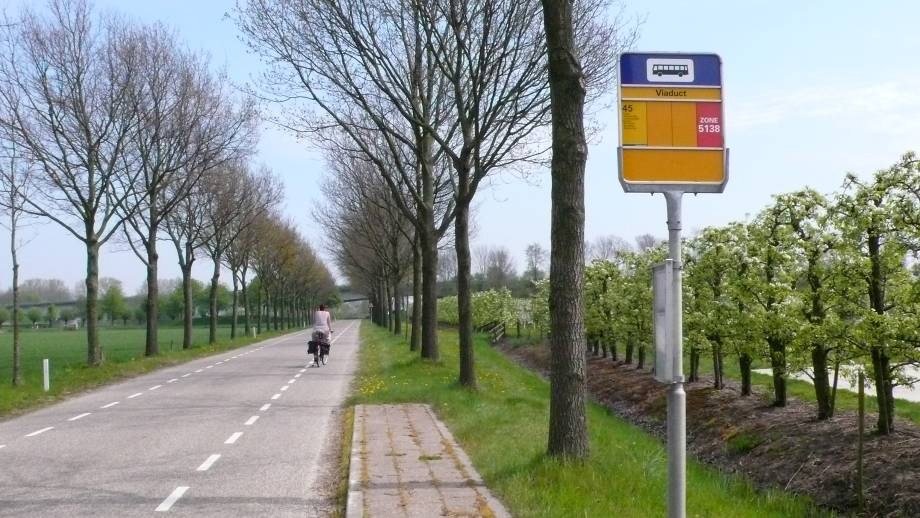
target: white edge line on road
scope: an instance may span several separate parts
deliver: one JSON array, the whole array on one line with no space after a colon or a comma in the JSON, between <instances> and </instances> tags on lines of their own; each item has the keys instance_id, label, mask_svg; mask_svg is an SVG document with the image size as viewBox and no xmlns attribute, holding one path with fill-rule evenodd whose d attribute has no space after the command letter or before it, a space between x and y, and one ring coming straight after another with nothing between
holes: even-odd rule
<instances>
[{"instance_id":1,"label":"white edge line on road","mask_svg":"<svg viewBox=\"0 0 920 518\"><path fill-rule=\"evenodd\" d=\"M156 385L154 386L149 388L150 391L156 390L162 387L162 385Z\"/></svg>"},{"instance_id":2,"label":"white edge line on road","mask_svg":"<svg viewBox=\"0 0 920 518\"><path fill-rule=\"evenodd\" d=\"M181 376L183 378L190 376L193 373L189 372L191 373L187 373Z\"/></svg>"},{"instance_id":3,"label":"white edge line on road","mask_svg":"<svg viewBox=\"0 0 920 518\"><path fill-rule=\"evenodd\" d=\"M259 418L258 414L253 416L251 416L244 424L244 425L249 426L255 423Z\"/></svg>"},{"instance_id":4,"label":"white edge line on road","mask_svg":"<svg viewBox=\"0 0 920 518\"><path fill-rule=\"evenodd\" d=\"M207 458L197 469L197 471L206 471L222 456L219 454L213 454Z\"/></svg>"},{"instance_id":5,"label":"white edge line on road","mask_svg":"<svg viewBox=\"0 0 920 518\"><path fill-rule=\"evenodd\" d=\"M271 406L270 402L265 404L261 406L259 410L261 411L265 411L269 409Z\"/></svg>"},{"instance_id":6,"label":"white edge line on road","mask_svg":"<svg viewBox=\"0 0 920 518\"><path fill-rule=\"evenodd\" d=\"M91 415L91 412L87 412L75 416L68 419L68 421L75 421L84 417Z\"/></svg>"},{"instance_id":7,"label":"white edge line on road","mask_svg":"<svg viewBox=\"0 0 920 518\"><path fill-rule=\"evenodd\" d=\"M276 400L281 397L281 394L279 393L275 393L271 398L272 400Z\"/></svg>"},{"instance_id":8,"label":"white edge line on road","mask_svg":"<svg viewBox=\"0 0 920 518\"><path fill-rule=\"evenodd\" d=\"M281 387L280 391L285 391L289 389L290 385L286 385L282 387Z\"/></svg>"},{"instance_id":9,"label":"white edge line on road","mask_svg":"<svg viewBox=\"0 0 920 518\"><path fill-rule=\"evenodd\" d=\"M169 380L168 379L167 383L173 383L179 380L177 379L179 378L173 378Z\"/></svg>"},{"instance_id":10,"label":"white edge line on road","mask_svg":"<svg viewBox=\"0 0 920 518\"><path fill-rule=\"evenodd\" d=\"M115 401L102 406L101 409L106 409L116 405L120 403L117 401Z\"/></svg>"},{"instance_id":11,"label":"white edge line on road","mask_svg":"<svg viewBox=\"0 0 920 518\"><path fill-rule=\"evenodd\" d=\"M26 437L33 437L43 433L50 430L54 429L53 425L30 433L25 436Z\"/></svg>"},{"instance_id":12,"label":"white edge line on road","mask_svg":"<svg viewBox=\"0 0 920 518\"><path fill-rule=\"evenodd\" d=\"M127 397L129 398L126 399L132 399L140 396L143 394L140 392L133 394Z\"/></svg>"},{"instance_id":13,"label":"white edge line on road","mask_svg":"<svg viewBox=\"0 0 920 518\"><path fill-rule=\"evenodd\" d=\"M242 436L243 432L235 432L226 440L224 444L233 444Z\"/></svg>"},{"instance_id":14,"label":"white edge line on road","mask_svg":"<svg viewBox=\"0 0 920 518\"><path fill-rule=\"evenodd\" d=\"M154 511L161 512L165 512L170 510L177 500L182 497L189 488L188 486L178 486Z\"/></svg>"}]
</instances>

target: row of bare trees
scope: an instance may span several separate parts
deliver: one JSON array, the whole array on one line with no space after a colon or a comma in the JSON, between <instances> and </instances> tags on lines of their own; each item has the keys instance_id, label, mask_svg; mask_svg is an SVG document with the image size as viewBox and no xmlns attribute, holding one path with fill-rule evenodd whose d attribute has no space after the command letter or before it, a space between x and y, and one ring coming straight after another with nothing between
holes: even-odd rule
<instances>
[{"instance_id":1,"label":"row of bare trees","mask_svg":"<svg viewBox=\"0 0 920 518\"><path fill-rule=\"evenodd\" d=\"M5 17L0 34L0 136L4 153L0 187L11 233L15 298L18 269L16 229L24 217L33 216L53 221L83 243L86 250L86 301L87 363L101 365L103 357L98 334L98 264L100 248L111 240L126 242L147 268L147 308L146 355L158 355L158 243L165 238L173 243L179 256L186 302L184 348L192 344L191 267L197 257L208 257L214 264L210 296L210 342L216 341L217 310L216 295L222 265L229 266L236 279L245 280L255 249L266 244L240 236L269 217L282 198L282 184L267 170L254 168L249 162L256 146L259 115L253 98L231 89L224 73L215 72L204 55L187 49L172 31L159 24L146 25L128 21L114 14L96 12L84 0L51 0L42 8L23 7L20 12ZM317 258L301 239L298 245L313 269ZM289 272L288 281L307 279ZM18 351L18 333L14 333L14 350Z\"/></svg>"},{"instance_id":2,"label":"row of bare trees","mask_svg":"<svg viewBox=\"0 0 920 518\"><path fill-rule=\"evenodd\" d=\"M551 147L550 126L562 113L551 99L572 94L580 124L584 104L599 100L615 85L615 56L635 40L636 28L621 16L609 17L609 0L545 2L534 0L249 0L240 4L235 16L253 50L268 64L260 95L291 107L278 122L323 148L331 165L326 198L334 210L335 240L333 251L344 274L379 302L400 301L400 284L409 272L403 266L412 258L413 307L418 308L409 347L420 348L422 359L439 360L437 333L438 244L451 235L456 255L461 386L475 390L476 380L472 342L470 222L472 201L489 176L502 171L530 171L548 162ZM583 208L578 201L586 151L583 129L581 142L567 141L581 154L561 163L558 135L553 131L554 230L553 271L582 271L582 229L569 236L565 225L583 226ZM563 394L583 392L584 375L576 372L584 361L584 337L582 331L556 337L571 361L553 383ZM556 33L549 34L549 14L559 6L567 34L557 49L571 70L575 90L554 93L551 84ZM556 283L571 283L559 297L558 318L570 320L563 330L583 327L578 301L581 279L559 278ZM587 449L583 435L574 448L564 443L574 436L568 431L551 435L551 453L581 457ZM583 418L583 395L553 404ZM561 185L576 186L571 191L556 191L557 175ZM568 250L573 237L579 244Z\"/></svg>"}]
</instances>

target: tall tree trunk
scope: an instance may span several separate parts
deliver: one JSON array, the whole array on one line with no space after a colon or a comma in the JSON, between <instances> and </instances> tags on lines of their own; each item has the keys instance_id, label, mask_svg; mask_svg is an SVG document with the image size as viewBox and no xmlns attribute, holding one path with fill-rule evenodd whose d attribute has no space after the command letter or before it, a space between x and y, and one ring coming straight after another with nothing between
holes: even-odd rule
<instances>
[{"instance_id":1,"label":"tall tree trunk","mask_svg":"<svg viewBox=\"0 0 920 518\"><path fill-rule=\"evenodd\" d=\"M880 347L874 346L870 348L870 353L873 369L873 376L876 388L876 394L878 410L877 432L881 435L889 435L893 430L893 402L889 401L891 397L891 385L887 372L889 365L889 360L886 353Z\"/></svg>"},{"instance_id":2,"label":"tall tree trunk","mask_svg":"<svg viewBox=\"0 0 920 518\"><path fill-rule=\"evenodd\" d=\"M575 48L571 0L543 0L543 10L548 52L548 67L552 116L552 195L550 290L551 376L551 393L548 444L548 455L565 458L584 459L588 457L589 449L586 416L586 353L584 317L584 176L587 151L583 122L584 90L585 79Z\"/></svg>"},{"instance_id":3,"label":"tall tree trunk","mask_svg":"<svg viewBox=\"0 0 920 518\"><path fill-rule=\"evenodd\" d=\"M751 393L751 375L752 357L747 353L741 353L739 357L739 364L741 375L742 388L741 392L741 396L749 396Z\"/></svg>"},{"instance_id":4,"label":"tall tree trunk","mask_svg":"<svg viewBox=\"0 0 920 518\"><path fill-rule=\"evenodd\" d=\"M239 289L237 275L237 271L231 269L232 285L233 289L232 296L232 307L231 312L232 316L231 321L231 340L236 338L238 321L238 312L237 308L239 296Z\"/></svg>"},{"instance_id":5,"label":"tall tree trunk","mask_svg":"<svg viewBox=\"0 0 920 518\"><path fill-rule=\"evenodd\" d=\"M250 302L248 296L248 289L246 280L247 272L247 268L244 266L241 271L241 291L242 303L244 310L244 324L245 326L244 335L249 336L251 329L251 313Z\"/></svg>"},{"instance_id":6,"label":"tall tree trunk","mask_svg":"<svg viewBox=\"0 0 920 518\"><path fill-rule=\"evenodd\" d=\"M257 294L257 301L256 306L258 310L256 317L257 317L257 333L261 335L262 328L264 309L263 295L264 291L264 284L260 278L259 288Z\"/></svg>"},{"instance_id":7,"label":"tall tree trunk","mask_svg":"<svg viewBox=\"0 0 920 518\"><path fill-rule=\"evenodd\" d=\"M722 340L721 336L710 336L709 339L712 344L713 374L713 388L719 390L724 388L724 378L722 366L723 365L722 350Z\"/></svg>"},{"instance_id":8,"label":"tall tree trunk","mask_svg":"<svg viewBox=\"0 0 920 518\"><path fill-rule=\"evenodd\" d=\"M394 329L393 331L395 335L402 335L402 319L401 315L402 307L402 295L399 289L399 280L396 280L393 285L394 309L395 314L394 317Z\"/></svg>"},{"instance_id":9,"label":"tall tree trunk","mask_svg":"<svg viewBox=\"0 0 920 518\"><path fill-rule=\"evenodd\" d=\"M699 365L701 353L697 347L690 347L690 371L688 379L689 382L694 382L699 381Z\"/></svg>"},{"instance_id":10,"label":"tall tree trunk","mask_svg":"<svg viewBox=\"0 0 920 518\"><path fill-rule=\"evenodd\" d=\"M785 343L780 339L773 337L768 337L767 341L769 346L774 390L774 397L773 406L780 407L786 406L787 399L786 380L786 370Z\"/></svg>"},{"instance_id":11,"label":"tall tree trunk","mask_svg":"<svg viewBox=\"0 0 920 518\"><path fill-rule=\"evenodd\" d=\"M210 285L209 298L209 311L210 315L209 322L209 344L216 343L217 339L218 308L217 299L217 294L219 285L220 267L220 261L215 257L213 271ZM215 256L219 258L219 254Z\"/></svg>"},{"instance_id":12,"label":"tall tree trunk","mask_svg":"<svg viewBox=\"0 0 920 518\"><path fill-rule=\"evenodd\" d=\"M147 299L146 304L147 313L145 356L154 356L159 354L158 331L159 309L158 270L157 231L155 227L151 227L146 240ZM151 207L151 217L156 217L155 210Z\"/></svg>"},{"instance_id":13,"label":"tall tree trunk","mask_svg":"<svg viewBox=\"0 0 920 518\"><path fill-rule=\"evenodd\" d=\"M194 303L192 289L192 277L191 273L192 265L192 261L187 261L180 266L182 273L183 303L183 349L188 349L192 347L193 335Z\"/></svg>"},{"instance_id":14,"label":"tall tree trunk","mask_svg":"<svg viewBox=\"0 0 920 518\"><path fill-rule=\"evenodd\" d=\"M95 237L91 222L87 222L87 235L92 237L86 242L87 256L86 301L86 324L88 355L88 364L92 366L102 365L103 357L98 334L98 255L100 246Z\"/></svg>"},{"instance_id":15,"label":"tall tree trunk","mask_svg":"<svg viewBox=\"0 0 920 518\"><path fill-rule=\"evenodd\" d=\"M436 361L440 359L437 331L437 272L438 258L437 241L432 221L422 240L423 250L423 261L422 326L422 342L421 357L427 359Z\"/></svg>"},{"instance_id":16,"label":"tall tree trunk","mask_svg":"<svg viewBox=\"0 0 920 518\"><path fill-rule=\"evenodd\" d=\"M12 278L13 308L12 317L13 339L12 378L12 384L15 386L21 386L23 382L21 366L21 348L19 318L20 317L19 298L19 286L18 282L19 274L19 267L16 241L17 227L17 209L10 206L10 245L12 265Z\"/></svg>"},{"instance_id":17,"label":"tall tree trunk","mask_svg":"<svg viewBox=\"0 0 920 518\"><path fill-rule=\"evenodd\" d=\"M417 231L413 245L413 276L412 287L413 291L410 346L410 351L420 351L421 347L422 311L422 255Z\"/></svg>"},{"instance_id":18,"label":"tall tree trunk","mask_svg":"<svg viewBox=\"0 0 920 518\"><path fill-rule=\"evenodd\" d=\"M825 346L821 342L813 345L811 352L814 383L814 387L818 409L818 420L825 420L833 417L833 406L831 390L828 374L828 352Z\"/></svg>"},{"instance_id":19,"label":"tall tree trunk","mask_svg":"<svg viewBox=\"0 0 920 518\"><path fill-rule=\"evenodd\" d=\"M459 379L460 385L468 388L475 389L477 385L475 371L475 362L473 344L473 328L471 306L471 257L469 237L469 206L464 200L457 203L455 218L455 243L457 263L457 287L459 334L459 344L460 366ZM461 194L466 191L466 187L460 187ZM459 182L463 185L464 181L462 177Z\"/></svg>"}]
</instances>

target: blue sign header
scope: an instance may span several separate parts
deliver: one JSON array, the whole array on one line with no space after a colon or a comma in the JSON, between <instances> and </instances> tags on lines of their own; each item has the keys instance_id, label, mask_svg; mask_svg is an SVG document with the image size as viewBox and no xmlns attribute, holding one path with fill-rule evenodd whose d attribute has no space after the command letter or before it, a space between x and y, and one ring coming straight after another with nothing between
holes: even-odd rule
<instances>
[{"instance_id":1,"label":"blue sign header","mask_svg":"<svg viewBox=\"0 0 920 518\"><path fill-rule=\"evenodd\" d=\"M620 57L620 79L621 85L655 85L699 86L720 87L722 83L721 72L721 58L716 54L645 53L623 53Z\"/></svg>"}]
</instances>

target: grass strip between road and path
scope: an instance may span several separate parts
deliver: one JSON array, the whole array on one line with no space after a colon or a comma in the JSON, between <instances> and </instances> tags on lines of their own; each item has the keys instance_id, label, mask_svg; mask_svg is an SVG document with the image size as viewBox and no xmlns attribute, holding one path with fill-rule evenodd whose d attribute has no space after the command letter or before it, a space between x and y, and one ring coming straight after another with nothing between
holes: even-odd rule
<instances>
[{"instance_id":1,"label":"grass strip between road and path","mask_svg":"<svg viewBox=\"0 0 920 518\"><path fill-rule=\"evenodd\" d=\"M207 344L206 327L203 334L198 327L194 336L203 343L196 343L188 349L175 348L162 350L160 355L153 357L144 357L144 328L117 331L108 336L104 330L101 336L106 360L100 367L88 367L85 362L86 355L85 334L68 331L37 331L34 337L31 332L23 332L23 349L28 349L28 355L24 354L24 386L12 387L9 375L0 382L0 419L8 417L58 401L77 393L174 365L237 348L292 332L297 332L301 329L265 332L256 337L240 336L232 340L228 336L213 344ZM51 365L51 386L48 392L43 391L40 357L49 357ZM4 355L5 370L9 371L7 347L0 343L0 350Z\"/></svg>"},{"instance_id":2,"label":"grass strip between road and path","mask_svg":"<svg viewBox=\"0 0 920 518\"><path fill-rule=\"evenodd\" d=\"M666 507L667 458L662 442L593 403L587 408L592 457L584 463L565 463L545 456L548 425L549 385L544 379L519 366L489 346L483 336L476 336L475 352L479 387L474 393L456 384L458 373L457 331L440 330L442 362L421 361L417 353L410 352L404 339L366 322L361 329L363 346L351 404L429 403L451 430L487 483L514 516L543 517L574 516L607 516L630 517L665 516ZM687 474L688 516L723 517L770 517L821 516L828 513L814 507L807 499L776 490L758 491L740 477L728 475L690 460Z\"/></svg>"}]
</instances>

